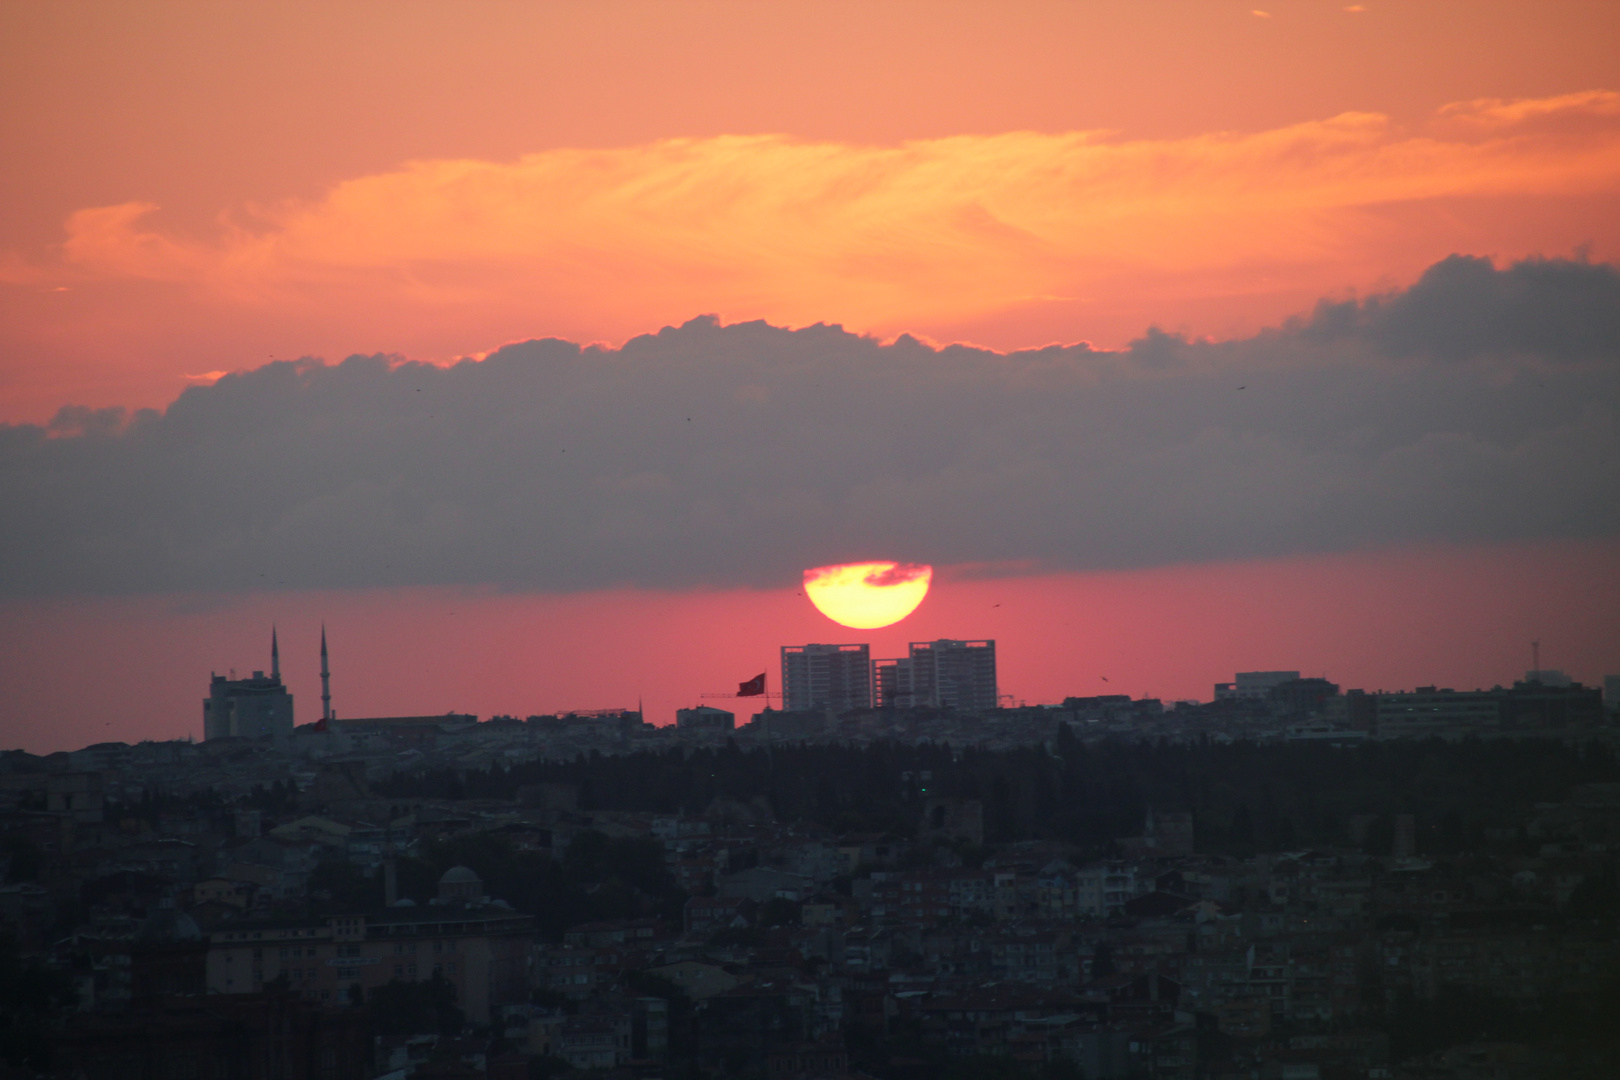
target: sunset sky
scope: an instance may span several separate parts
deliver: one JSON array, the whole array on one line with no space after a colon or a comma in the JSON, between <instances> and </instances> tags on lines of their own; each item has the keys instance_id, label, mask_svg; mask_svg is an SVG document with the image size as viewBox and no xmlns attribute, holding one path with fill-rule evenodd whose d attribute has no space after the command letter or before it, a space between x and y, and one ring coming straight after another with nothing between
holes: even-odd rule
<instances>
[{"instance_id":1,"label":"sunset sky","mask_svg":"<svg viewBox=\"0 0 1620 1080\"><path fill-rule=\"evenodd\" d=\"M869 640L886 657L925 637L997 638L1003 692L1031 702L1106 691L1201 699L1238 669L1296 668L1352 687L1487 686L1522 676L1535 638L1546 662L1590 683L1620 667L1620 6L1608 3L598 2L522 4L3 4L0 12L0 634L0 746L52 751L102 740L198 736L208 672L266 667L273 619L302 723L318 716L314 640L327 620L340 715L645 707L652 721L776 665L779 644ZM879 632L837 628L799 596L803 568L870 559L933 564L934 588L914 616Z\"/></svg>"}]
</instances>

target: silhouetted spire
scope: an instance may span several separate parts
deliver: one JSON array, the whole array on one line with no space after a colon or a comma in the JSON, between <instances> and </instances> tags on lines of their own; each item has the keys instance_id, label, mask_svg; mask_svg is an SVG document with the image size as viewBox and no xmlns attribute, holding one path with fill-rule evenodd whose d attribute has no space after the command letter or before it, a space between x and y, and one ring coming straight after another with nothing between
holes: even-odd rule
<instances>
[{"instance_id":1,"label":"silhouetted spire","mask_svg":"<svg viewBox=\"0 0 1620 1080\"><path fill-rule=\"evenodd\" d=\"M273 623L272 634L271 665L271 675L272 679L279 679L280 675L279 666L279 650L276 629Z\"/></svg>"},{"instance_id":2,"label":"silhouetted spire","mask_svg":"<svg viewBox=\"0 0 1620 1080\"><path fill-rule=\"evenodd\" d=\"M321 643L320 647L323 714L322 719L323 723L329 722L332 718L328 663L328 655L325 631L323 622L321 632Z\"/></svg>"}]
</instances>

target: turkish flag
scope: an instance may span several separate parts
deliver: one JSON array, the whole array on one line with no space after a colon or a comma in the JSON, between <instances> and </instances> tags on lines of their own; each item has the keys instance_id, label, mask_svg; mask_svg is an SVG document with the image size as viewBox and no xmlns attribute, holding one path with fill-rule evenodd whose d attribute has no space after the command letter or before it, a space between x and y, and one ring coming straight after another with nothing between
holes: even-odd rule
<instances>
[{"instance_id":1,"label":"turkish flag","mask_svg":"<svg viewBox=\"0 0 1620 1080\"><path fill-rule=\"evenodd\" d=\"M752 679L740 683L737 695L738 697L751 696L760 696L765 694L765 673L762 673Z\"/></svg>"}]
</instances>

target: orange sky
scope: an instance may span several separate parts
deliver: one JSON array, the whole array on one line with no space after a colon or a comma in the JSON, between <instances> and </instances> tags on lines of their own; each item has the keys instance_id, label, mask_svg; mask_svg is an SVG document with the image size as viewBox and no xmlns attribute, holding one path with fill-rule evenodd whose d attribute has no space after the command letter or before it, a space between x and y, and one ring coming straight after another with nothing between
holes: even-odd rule
<instances>
[{"instance_id":1,"label":"orange sky","mask_svg":"<svg viewBox=\"0 0 1620 1080\"><path fill-rule=\"evenodd\" d=\"M279 358L385 352L439 362L538 336L614 342L703 314L1012 348L1080 339L1115 348L1152 326L1219 338L1249 334L1331 298L1403 286L1446 254L1620 256L1620 11L1610 2L1174 2L744 2L389 3L8 3L0 17L0 423L45 421L64 405L164 407L187 385ZM644 692L655 717L771 665L775 644L841 633L784 592L490 597L421 589L371 593L0 602L0 745L52 749L100 738L193 732L206 669L254 666L270 618L305 639L322 614L343 623L340 706L358 712L517 711L630 704ZM948 566L919 613L886 633L889 645L937 634L1001 638L1005 690L1035 700L1102 690L1091 671L1106 662L1129 692L1197 696L1239 667L1301 667L1356 685L1506 681L1523 669L1522 640L1562 638L1571 670L1588 679L1614 668L1613 543L1541 541L1514 548L1388 552L963 584ZM535 658L562 632L568 663L547 667ZM477 631L453 632L451 606L476 613ZM308 720L314 694L305 670L292 678ZM1016 598L991 621L990 594Z\"/></svg>"},{"instance_id":2,"label":"orange sky","mask_svg":"<svg viewBox=\"0 0 1620 1080\"><path fill-rule=\"evenodd\" d=\"M1499 256L1619 252L1620 8L1606 4L1272 4L1264 18L1244 4L603 3L534 5L14 5L1 12L0 129L9 153L0 198L0 420L43 420L62 404L162 406L192 379L281 357L383 351L440 361L535 335L615 341L705 312L798 325L826 320L887 337L902 332L1009 348L1060 340L1119 345L1152 324L1215 337L1252 332L1327 296L1400 285L1452 250Z\"/></svg>"}]
</instances>

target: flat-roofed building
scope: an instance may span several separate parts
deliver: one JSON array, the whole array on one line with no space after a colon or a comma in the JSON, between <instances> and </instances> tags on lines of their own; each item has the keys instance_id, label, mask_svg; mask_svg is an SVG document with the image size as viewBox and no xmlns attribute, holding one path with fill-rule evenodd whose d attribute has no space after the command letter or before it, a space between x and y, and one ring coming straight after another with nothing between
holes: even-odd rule
<instances>
[{"instance_id":1,"label":"flat-roofed building","mask_svg":"<svg viewBox=\"0 0 1620 1080\"><path fill-rule=\"evenodd\" d=\"M829 711L838 713L871 708L873 702L872 667L869 644L821 644L781 647L782 682L785 712Z\"/></svg>"},{"instance_id":2,"label":"flat-roofed building","mask_svg":"<svg viewBox=\"0 0 1620 1080\"><path fill-rule=\"evenodd\" d=\"M678 729L722 731L730 731L735 729L735 714L729 711L713 707L700 705L692 708L676 710L676 724Z\"/></svg>"},{"instance_id":3,"label":"flat-roofed building","mask_svg":"<svg viewBox=\"0 0 1620 1080\"><path fill-rule=\"evenodd\" d=\"M374 735L386 735L414 746L434 746L441 735L464 730L476 724L478 720L475 715L448 713L443 715L348 718L331 717L326 723L329 732L353 738L361 738Z\"/></svg>"},{"instance_id":4,"label":"flat-roofed building","mask_svg":"<svg viewBox=\"0 0 1620 1080\"><path fill-rule=\"evenodd\" d=\"M1380 739L1442 737L1461 737L1471 734L1484 734L1500 727L1504 719L1504 697L1497 691L1459 691L1428 686L1409 692L1376 695L1376 733Z\"/></svg>"},{"instance_id":5,"label":"flat-roofed building","mask_svg":"<svg viewBox=\"0 0 1620 1080\"><path fill-rule=\"evenodd\" d=\"M257 994L276 983L307 1001L330 1004L347 1003L350 989L357 984L364 994L395 979L419 983L440 974L456 987L457 1002L473 1023L488 1023L497 1005L526 1000L528 993L528 962L533 940L533 919L500 904L432 904L421 907L395 906L376 913L274 921L228 921L209 933L205 978L208 994Z\"/></svg>"},{"instance_id":6,"label":"flat-roofed building","mask_svg":"<svg viewBox=\"0 0 1620 1080\"><path fill-rule=\"evenodd\" d=\"M1562 685L1536 680L1516 682L1506 694L1508 723L1519 728L1557 728L1591 726L1603 722L1603 709L1602 691L1594 687L1587 687L1571 680Z\"/></svg>"},{"instance_id":7,"label":"flat-roofed building","mask_svg":"<svg viewBox=\"0 0 1620 1080\"><path fill-rule=\"evenodd\" d=\"M1273 689L1281 684L1299 680L1300 671L1261 671L1236 673L1234 682L1214 684L1214 700L1262 700L1267 698Z\"/></svg>"},{"instance_id":8,"label":"flat-roofed building","mask_svg":"<svg viewBox=\"0 0 1620 1080\"><path fill-rule=\"evenodd\" d=\"M1566 672L1556 669L1533 669L1526 672L1523 681L1525 683L1538 683L1546 687L1565 688L1572 686L1573 680Z\"/></svg>"},{"instance_id":9,"label":"flat-roofed building","mask_svg":"<svg viewBox=\"0 0 1620 1080\"><path fill-rule=\"evenodd\" d=\"M949 708L966 711L995 709L998 703L995 641L989 639L970 641L940 639L935 641L910 643L908 657L878 660L874 667L880 705L893 708Z\"/></svg>"},{"instance_id":10,"label":"flat-roofed building","mask_svg":"<svg viewBox=\"0 0 1620 1080\"><path fill-rule=\"evenodd\" d=\"M209 695L204 701L204 740L232 737L271 738L279 745L285 745L293 730L293 698L284 687L279 672L279 647L273 630L270 674L255 670L248 679L235 679L215 674L210 677Z\"/></svg>"}]
</instances>

